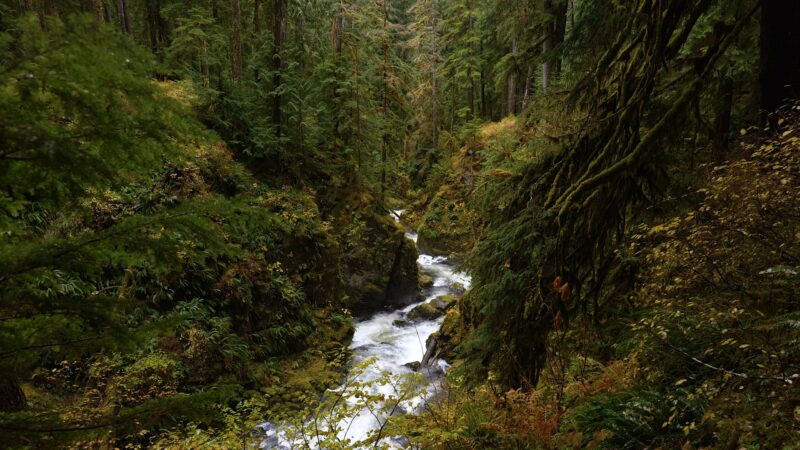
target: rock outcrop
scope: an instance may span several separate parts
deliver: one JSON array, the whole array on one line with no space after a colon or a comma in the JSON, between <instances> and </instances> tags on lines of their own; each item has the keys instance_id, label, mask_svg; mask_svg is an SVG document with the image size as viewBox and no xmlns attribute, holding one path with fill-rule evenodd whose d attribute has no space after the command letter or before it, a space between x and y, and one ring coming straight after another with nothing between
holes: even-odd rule
<instances>
[{"instance_id":1,"label":"rock outcrop","mask_svg":"<svg viewBox=\"0 0 800 450\"><path fill-rule=\"evenodd\" d=\"M357 314L364 314L378 310L402 307L417 301L419 294L419 278L417 262L418 255L414 242L406 238L402 229L394 223L390 217L384 217L376 213L362 217L362 225L367 230L361 233L359 241L350 243L352 247L345 255L345 277L352 310Z\"/></svg>"}]
</instances>

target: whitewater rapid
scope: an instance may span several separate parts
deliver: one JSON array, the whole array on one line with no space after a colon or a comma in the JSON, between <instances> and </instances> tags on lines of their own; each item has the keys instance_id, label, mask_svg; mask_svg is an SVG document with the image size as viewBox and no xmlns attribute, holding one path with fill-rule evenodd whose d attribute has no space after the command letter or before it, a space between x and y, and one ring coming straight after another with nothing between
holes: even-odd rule
<instances>
[{"instance_id":1,"label":"whitewater rapid","mask_svg":"<svg viewBox=\"0 0 800 450\"><path fill-rule=\"evenodd\" d=\"M457 271L446 257L420 254L417 261L420 274L426 274L433 278L433 286L424 289L421 300L401 309L376 313L370 317L357 320L354 324L355 329L351 345L353 357L352 368L368 359L375 361L358 374L358 382L368 382L379 379L387 372L395 377L414 372L409 363L421 362L425 353L427 338L439 329L443 319L408 321L407 314L417 306L443 295L459 294L458 290L469 288L471 280L468 275ZM387 419L384 414L377 414L365 408L353 416L343 419L339 425L338 437L342 440L348 439L352 442L363 441L372 432L381 428ZM284 450L308 446L308 442L291 442L280 426L270 422L258 425L265 437L261 443L261 448ZM439 360L419 369L425 376L425 386L435 388L434 384L449 366L445 361ZM425 393L417 393L399 404L400 412L414 412L423 401ZM394 385L373 382L369 383L371 394L396 395ZM399 448L402 444L391 437L384 437L383 441ZM406 237L417 244L417 234L407 229ZM399 222L404 210L392 212L393 217ZM349 397L348 402L355 405L356 399Z\"/></svg>"}]
</instances>

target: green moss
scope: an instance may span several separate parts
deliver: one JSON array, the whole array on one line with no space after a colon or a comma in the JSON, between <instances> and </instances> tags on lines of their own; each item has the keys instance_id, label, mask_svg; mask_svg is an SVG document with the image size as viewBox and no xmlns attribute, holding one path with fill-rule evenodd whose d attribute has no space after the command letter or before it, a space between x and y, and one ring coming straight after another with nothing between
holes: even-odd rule
<instances>
[{"instance_id":1,"label":"green moss","mask_svg":"<svg viewBox=\"0 0 800 450\"><path fill-rule=\"evenodd\" d=\"M409 312L407 317L412 320L429 320L437 318L443 315L443 311L437 308L429 303L424 303L417 306Z\"/></svg>"},{"instance_id":2,"label":"green moss","mask_svg":"<svg viewBox=\"0 0 800 450\"><path fill-rule=\"evenodd\" d=\"M422 273L424 274L420 274L419 279L419 286L423 288L427 288L432 287L434 282L434 278L432 276Z\"/></svg>"}]
</instances>

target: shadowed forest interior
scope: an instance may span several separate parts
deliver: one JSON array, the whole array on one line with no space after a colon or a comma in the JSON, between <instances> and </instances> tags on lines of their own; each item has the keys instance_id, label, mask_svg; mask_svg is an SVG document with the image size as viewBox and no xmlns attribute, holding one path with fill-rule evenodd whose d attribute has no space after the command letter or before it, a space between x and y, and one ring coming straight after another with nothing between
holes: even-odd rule
<instances>
[{"instance_id":1,"label":"shadowed forest interior","mask_svg":"<svg viewBox=\"0 0 800 450\"><path fill-rule=\"evenodd\" d=\"M757 0L0 0L0 446L23 449L263 448L286 449L800 449L800 56L800 1Z\"/></svg>"}]
</instances>

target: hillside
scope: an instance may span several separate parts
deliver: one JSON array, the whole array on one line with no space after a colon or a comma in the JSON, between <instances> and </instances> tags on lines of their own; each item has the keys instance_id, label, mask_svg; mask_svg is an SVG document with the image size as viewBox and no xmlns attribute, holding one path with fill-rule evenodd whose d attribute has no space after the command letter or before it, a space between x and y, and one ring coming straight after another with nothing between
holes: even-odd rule
<instances>
[{"instance_id":1,"label":"hillside","mask_svg":"<svg viewBox=\"0 0 800 450\"><path fill-rule=\"evenodd\" d=\"M18 449L125 449L266 448L275 450L450 449L800 449L800 311L800 32L800 1L742 0L0 0L0 443Z\"/></svg>"}]
</instances>

